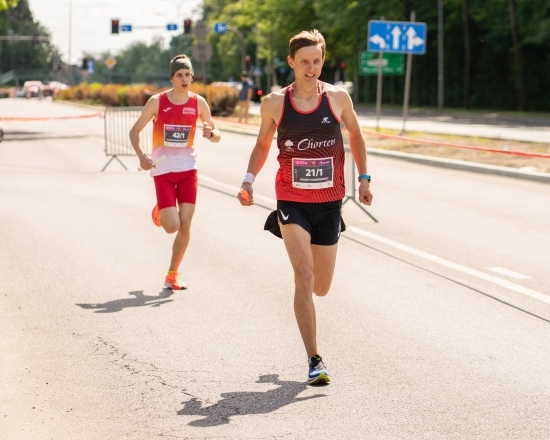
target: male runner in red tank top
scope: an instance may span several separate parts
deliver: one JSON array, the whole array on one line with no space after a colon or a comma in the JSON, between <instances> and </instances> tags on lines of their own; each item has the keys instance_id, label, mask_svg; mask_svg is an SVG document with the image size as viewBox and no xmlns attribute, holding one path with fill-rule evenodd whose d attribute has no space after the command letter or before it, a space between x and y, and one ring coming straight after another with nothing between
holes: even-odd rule
<instances>
[{"instance_id":1,"label":"male runner in red tank top","mask_svg":"<svg viewBox=\"0 0 550 440\"><path fill-rule=\"evenodd\" d=\"M197 166L195 158L194 140L197 118L203 122L202 136L213 142L218 142L221 138L219 130L215 128L207 102L200 96L189 91L194 73L190 59L185 55L178 55L170 61L170 80L173 86L170 90L152 96L146 104L140 117L130 131L130 141L139 158L141 167L145 170L150 170L155 182L157 202L153 211L153 220L156 226L161 226L169 233L177 233L173 246L172 255L164 286L169 289L180 290L187 288L187 284L179 279L178 272L190 239L190 227L195 208L197 189ZM151 159L142 151L139 134L153 118L153 149ZM154 166L152 161L166 155L166 159Z\"/></svg>"},{"instance_id":2,"label":"male runner in red tank top","mask_svg":"<svg viewBox=\"0 0 550 440\"><path fill-rule=\"evenodd\" d=\"M344 175L344 149L340 125L342 120L349 132L351 149L359 174L359 202L370 206L373 197L370 191L370 177L367 173L367 158L366 147L350 96L345 89L318 81L325 58L326 46L322 34L315 30L302 32L290 39L288 62L295 75L295 82L289 86L266 96L261 106L261 124L259 133L238 198L243 206L254 205L252 183L265 163L276 130L278 134L277 144L279 149L278 159L280 166L276 178L277 209L268 218L265 228L283 239L295 276L294 311L308 357L308 384L328 383L330 379L328 370L319 353L316 334L316 314L312 295L325 296L328 292L333 278L339 235L345 228L341 218L342 200L345 196Z\"/></svg>"}]
</instances>

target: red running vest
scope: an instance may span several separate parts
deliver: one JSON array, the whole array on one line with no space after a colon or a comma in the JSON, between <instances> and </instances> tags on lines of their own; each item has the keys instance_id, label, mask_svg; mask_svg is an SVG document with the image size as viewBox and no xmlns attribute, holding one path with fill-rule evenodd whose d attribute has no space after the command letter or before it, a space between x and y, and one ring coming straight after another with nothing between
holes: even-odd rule
<instances>
[{"instance_id":1,"label":"red running vest","mask_svg":"<svg viewBox=\"0 0 550 440\"><path fill-rule=\"evenodd\" d=\"M309 112L304 112L295 108L292 101L293 89L293 84L288 87L285 92L283 111L277 128L278 132L277 145L279 149L278 161L280 166L276 176L276 194L277 200L311 203L321 203L342 200L345 195L344 164L345 154L339 119L333 113L328 95L323 83L319 82L321 89L321 95L317 107Z\"/></svg>"}]
</instances>

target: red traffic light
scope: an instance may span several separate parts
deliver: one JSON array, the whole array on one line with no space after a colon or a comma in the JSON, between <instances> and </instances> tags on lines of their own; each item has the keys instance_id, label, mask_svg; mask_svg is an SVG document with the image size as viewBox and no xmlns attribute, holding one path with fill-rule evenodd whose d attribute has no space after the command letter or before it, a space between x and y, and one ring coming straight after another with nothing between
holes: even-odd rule
<instances>
[{"instance_id":1,"label":"red traffic light","mask_svg":"<svg viewBox=\"0 0 550 440\"><path fill-rule=\"evenodd\" d=\"M112 19L111 22L111 33L114 34L118 34L119 32L119 20L117 19Z\"/></svg>"},{"instance_id":2,"label":"red traffic light","mask_svg":"<svg viewBox=\"0 0 550 440\"><path fill-rule=\"evenodd\" d=\"M340 62L340 69L345 69L346 65L346 64L342 62L341 64Z\"/></svg>"},{"instance_id":3,"label":"red traffic light","mask_svg":"<svg viewBox=\"0 0 550 440\"><path fill-rule=\"evenodd\" d=\"M184 22L184 33L186 34L190 34L191 32L192 21L189 19L185 19Z\"/></svg>"}]
</instances>

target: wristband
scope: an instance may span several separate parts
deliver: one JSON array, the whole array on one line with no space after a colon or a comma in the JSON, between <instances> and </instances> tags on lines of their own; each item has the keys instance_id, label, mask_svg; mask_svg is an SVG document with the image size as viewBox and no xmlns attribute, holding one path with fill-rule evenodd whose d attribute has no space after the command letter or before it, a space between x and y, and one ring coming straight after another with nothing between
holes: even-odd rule
<instances>
[{"instance_id":1,"label":"wristband","mask_svg":"<svg viewBox=\"0 0 550 440\"><path fill-rule=\"evenodd\" d=\"M362 174L358 176L358 180L360 183L362 179L366 179L370 184L371 180L371 176L368 174Z\"/></svg>"},{"instance_id":2,"label":"wristband","mask_svg":"<svg viewBox=\"0 0 550 440\"><path fill-rule=\"evenodd\" d=\"M242 183L247 182L251 184L253 184L255 180L255 176L251 173L246 173L244 177Z\"/></svg>"}]
</instances>

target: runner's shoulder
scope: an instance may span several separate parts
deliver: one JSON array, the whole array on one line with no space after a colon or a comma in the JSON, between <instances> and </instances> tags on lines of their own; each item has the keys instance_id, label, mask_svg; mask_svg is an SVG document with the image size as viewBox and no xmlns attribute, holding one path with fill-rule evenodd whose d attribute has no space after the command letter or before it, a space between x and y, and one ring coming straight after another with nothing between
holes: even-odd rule
<instances>
[{"instance_id":1,"label":"runner's shoulder","mask_svg":"<svg viewBox=\"0 0 550 440\"><path fill-rule=\"evenodd\" d=\"M262 101L262 107L270 107L274 108L282 105L284 101L285 92L287 88L281 88L281 89L274 91L273 91L267 95L265 97Z\"/></svg>"}]
</instances>

